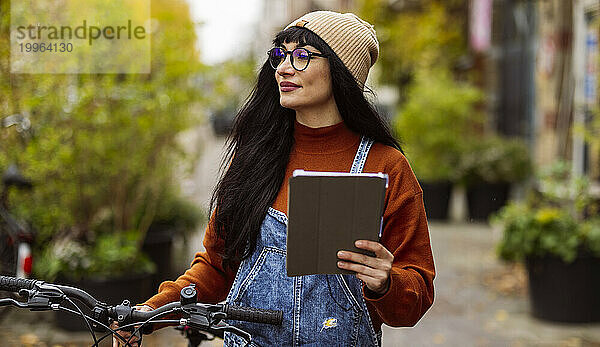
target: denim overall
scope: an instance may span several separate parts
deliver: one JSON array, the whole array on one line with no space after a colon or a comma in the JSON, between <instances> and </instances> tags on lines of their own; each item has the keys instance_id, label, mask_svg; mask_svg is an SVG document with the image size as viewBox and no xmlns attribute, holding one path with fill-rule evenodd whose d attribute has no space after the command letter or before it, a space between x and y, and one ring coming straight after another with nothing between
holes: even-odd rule
<instances>
[{"instance_id":1,"label":"denim overall","mask_svg":"<svg viewBox=\"0 0 600 347\"><path fill-rule=\"evenodd\" d=\"M252 334L251 346L381 346L381 334L375 333L362 293L361 281L353 275L312 275L288 277L286 273L286 245L287 217L284 213L269 207L258 237L256 248L252 255L241 263L226 301L228 304L283 311L283 322L281 326L235 321L227 322ZM373 141L362 137L350 173L361 173ZM239 336L226 332L224 338L224 346L245 346L245 341Z\"/></svg>"}]
</instances>

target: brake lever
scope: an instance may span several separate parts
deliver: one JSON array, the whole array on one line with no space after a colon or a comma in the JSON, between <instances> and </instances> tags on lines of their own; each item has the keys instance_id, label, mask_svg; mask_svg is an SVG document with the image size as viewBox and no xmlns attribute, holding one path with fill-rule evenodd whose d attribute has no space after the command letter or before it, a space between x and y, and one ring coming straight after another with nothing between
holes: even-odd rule
<instances>
[{"instance_id":1,"label":"brake lever","mask_svg":"<svg viewBox=\"0 0 600 347\"><path fill-rule=\"evenodd\" d=\"M63 301L66 297L62 290L52 285L44 283L38 284L32 290L23 289L19 291L19 295L27 298L27 307L32 311L38 311L53 310L56 305Z\"/></svg>"},{"instance_id":2,"label":"brake lever","mask_svg":"<svg viewBox=\"0 0 600 347\"><path fill-rule=\"evenodd\" d=\"M43 283L40 284L36 284L33 289L22 289L18 291L19 296L27 299L27 301L23 302L10 298L0 299L0 306L12 305L21 308L26 308L32 311L39 311L54 310L58 309L58 305L57 301L61 301L65 299L66 295L58 288L54 286Z\"/></svg>"},{"instance_id":3,"label":"brake lever","mask_svg":"<svg viewBox=\"0 0 600 347\"><path fill-rule=\"evenodd\" d=\"M27 303L20 302L14 299L10 298L3 298L5 299L0 299L0 306L6 306L10 305L15 306L21 308L28 308L28 307Z\"/></svg>"},{"instance_id":4,"label":"brake lever","mask_svg":"<svg viewBox=\"0 0 600 347\"><path fill-rule=\"evenodd\" d=\"M235 334L241 337L246 341L246 345L244 346L248 346L251 342L251 338L252 340L251 334L241 329L223 322L220 323L222 324L218 325L211 326L212 329L217 330L221 330Z\"/></svg>"},{"instance_id":5,"label":"brake lever","mask_svg":"<svg viewBox=\"0 0 600 347\"><path fill-rule=\"evenodd\" d=\"M197 292L193 283L181 290L180 296L181 308L184 317L180 321L180 325L184 327L188 326L194 329L205 331L206 329L221 330L233 333L243 338L246 342L245 346L249 345L252 339L251 334L241 329L224 322L228 315L222 311L224 306L219 304L206 305L197 303Z\"/></svg>"},{"instance_id":6,"label":"brake lever","mask_svg":"<svg viewBox=\"0 0 600 347\"><path fill-rule=\"evenodd\" d=\"M207 312L205 307L196 307L196 312L188 307L184 312L188 314L188 318L184 318L180 320L180 325L185 327L186 326L203 331L210 329L227 331L235 334L241 337L246 341L246 346L251 342L251 334L243 330L224 322L223 319L226 318L226 314L221 312L211 313Z\"/></svg>"}]
</instances>

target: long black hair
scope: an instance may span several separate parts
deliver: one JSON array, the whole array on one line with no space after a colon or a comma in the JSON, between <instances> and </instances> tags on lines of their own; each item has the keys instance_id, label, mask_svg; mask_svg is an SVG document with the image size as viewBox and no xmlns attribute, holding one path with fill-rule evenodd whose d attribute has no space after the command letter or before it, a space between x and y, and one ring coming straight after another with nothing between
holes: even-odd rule
<instances>
[{"instance_id":1,"label":"long black hair","mask_svg":"<svg viewBox=\"0 0 600 347\"><path fill-rule=\"evenodd\" d=\"M282 185L294 139L295 111L281 106L279 102L279 92L274 70L266 60L259 72L256 83L249 97L236 116L232 130L227 139L226 151L221 164L222 175L213 192L210 203L210 211L215 207L213 225L218 236L224 240L225 247L222 256L224 266L232 268L242 260L250 256L254 250L261 225L268 209L274 202ZM292 27L277 34L272 44L280 47L284 42L311 45L327 56L331 72L333 95L340 114L347 127L357 133L402 151L400 144L393 136L387 123L365 97L362 88L332 49L319 36L304 28Z\"/></svg>"}]
</instances>

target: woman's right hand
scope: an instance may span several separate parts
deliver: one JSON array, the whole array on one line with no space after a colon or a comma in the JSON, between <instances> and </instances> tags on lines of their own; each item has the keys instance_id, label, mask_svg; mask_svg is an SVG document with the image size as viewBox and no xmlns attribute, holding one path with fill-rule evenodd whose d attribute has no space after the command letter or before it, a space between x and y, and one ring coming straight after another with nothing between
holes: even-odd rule
<instances>
[{"instance_id":1,"label":"woman's right hand","mask_svg":"<svg viewBox=\"0 0 600 347\"><path fill-rule=\"evenodd\" d=\"M141 332L138 332L139 335L137 335L131 338L130 342L129 342L131 346L137 346L141 347L141 338L138 336L141 336ZM134 306L134 309L140 311L144 312L153 311L152 307L145 305ZM125 346L124 342L113 335L113 347L118 347L122 345ZM132 332L126 331L120 331L119 334L127 341L130 337ZM117 329L119 324L115 321L111 326L112 329Z\"/></svg>"}]
</instances>

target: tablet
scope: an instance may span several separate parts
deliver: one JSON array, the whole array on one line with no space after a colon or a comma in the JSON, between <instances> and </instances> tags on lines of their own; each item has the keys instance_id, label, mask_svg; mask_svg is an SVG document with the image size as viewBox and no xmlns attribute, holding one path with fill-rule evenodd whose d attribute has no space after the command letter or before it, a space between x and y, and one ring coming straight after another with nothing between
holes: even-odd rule
<instances>
[{"instance_id":1,"label":"tablet","mask_svg":"<svg viewBox=\"0 0 600 347\"><path fill-rule=\"evenodd\" d=\"M346 274L354 272L337 268L337 251L348 250L373 256L372 252L356 248L354 242L360 239L379 241L381 233L386 190L388 186L388 175L381 173L366 173L328 172L295 170L289 180L288 189L288 217L286 267L288 276L294 276L316 274Z\"/></svg>"}]
</instances>

